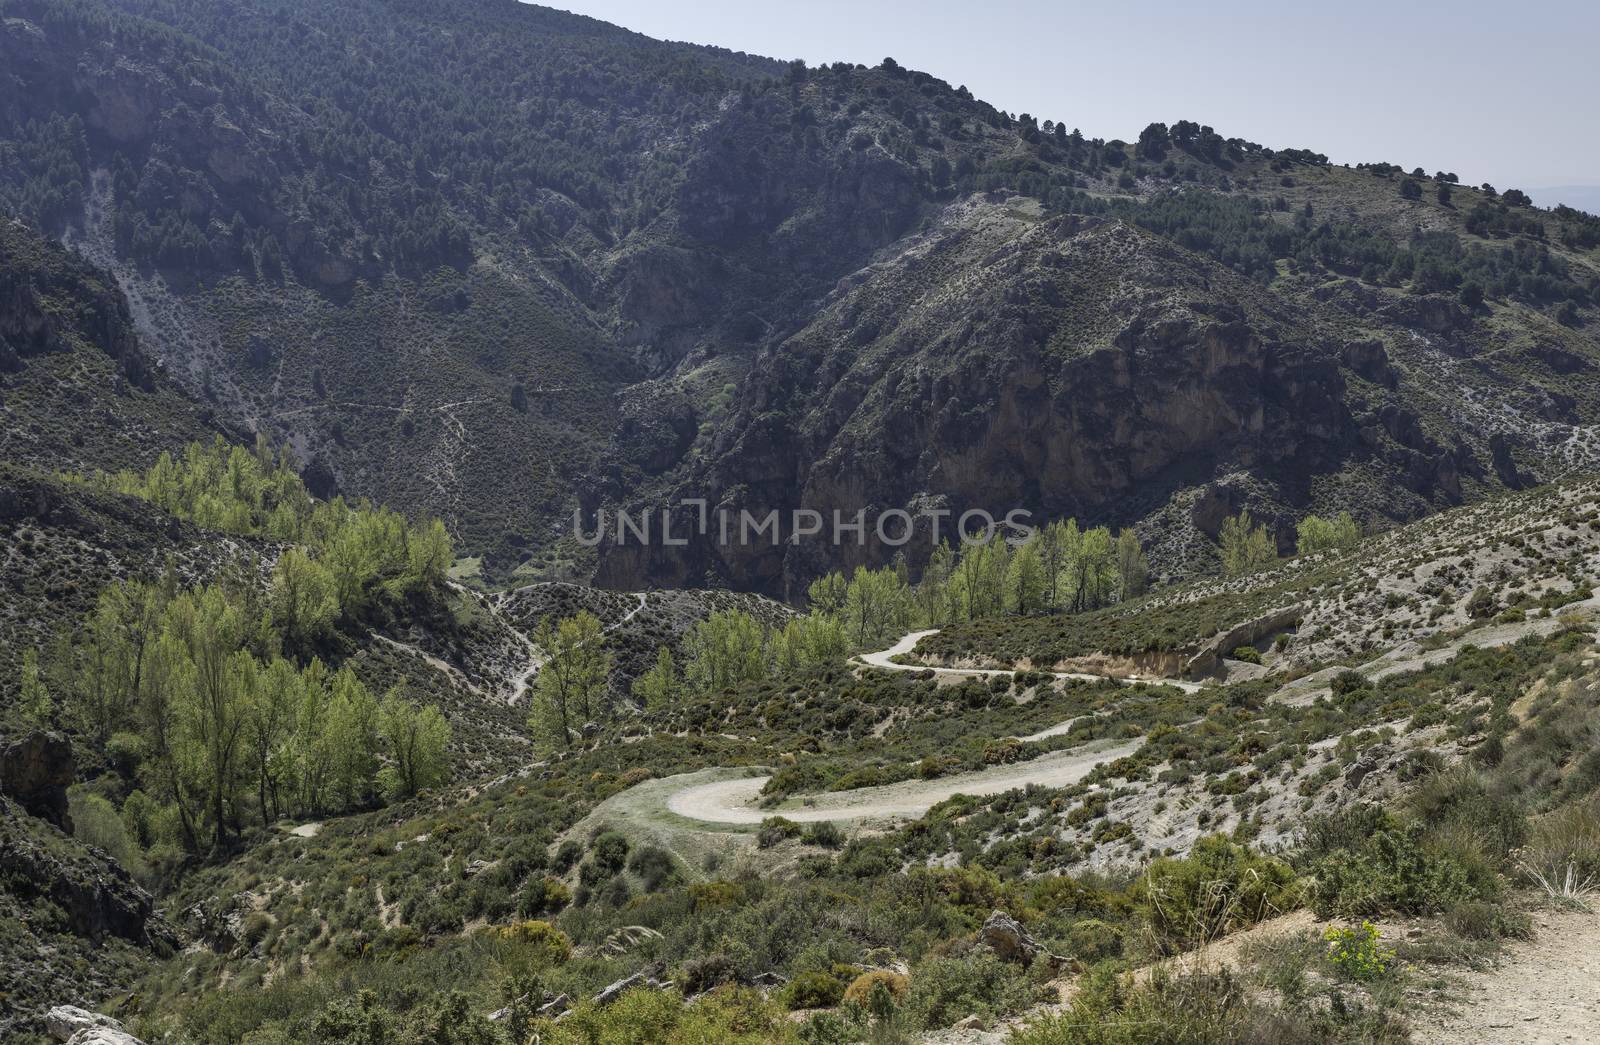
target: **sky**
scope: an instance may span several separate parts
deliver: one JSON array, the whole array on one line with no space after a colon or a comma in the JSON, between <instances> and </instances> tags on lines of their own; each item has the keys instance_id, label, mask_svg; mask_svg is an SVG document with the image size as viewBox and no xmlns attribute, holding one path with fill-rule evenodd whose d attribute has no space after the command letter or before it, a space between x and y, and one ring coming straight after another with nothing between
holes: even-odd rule
<instances>
[{"instance_id":1,"label":"sky","mask_svg":"<svg viewBox=\"0 0 1600 1045\"><path fill-rule=\"evenodd\" d=\"M839 60L874 65L886 57L960 85L1003 110L1066 122L1092 137L1134 139L1145 124L1189 119L1270 147L1307 147L1340 162L1382 161L1456 172L1465 183L1524 188L1545 206L1560 200L1535 190L1553 186L1590 186L1590 207L1600 202L1600 3L1557 0L1423 2L1191 0L1083 2L1076 0L809 0L781 4L762 0L546 0L547 4L591 16L658 38L703 43L815 65Z\"/></svg>"}]
</instances>

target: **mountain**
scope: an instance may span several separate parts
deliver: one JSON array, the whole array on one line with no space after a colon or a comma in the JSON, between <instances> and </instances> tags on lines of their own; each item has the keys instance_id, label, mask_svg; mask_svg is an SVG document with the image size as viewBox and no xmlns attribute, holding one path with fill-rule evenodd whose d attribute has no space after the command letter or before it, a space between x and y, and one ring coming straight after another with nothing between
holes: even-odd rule
<instances>
[{"instance_id":1,"label":"mountain","mask_svg":"<svg viewBox=\"0 0 1600 1045\"><path fill-rule=\"evenodd\" d=\"M1060 1041L1162 1039L1398 1042L1522 1024L1581 1040L1595 931L1577 913L1600 876L1600 573L1599 218L1456 179L1230 139L1192 121L1148 125L1133 142L1087 140L1058 119L1008 114L896 62L816 68L644 37L588 19L501 0L0 0L0 1038L23 1041L168 1041L511 1045L596 1042ZM794 507L840 518L906 511L921 538L977 509L1058 522L1034 534L931 553L934 542L792 541ZM588 542L572 523L664 506L685 543ZM779 521L752 542L696 530L700 511Z\"/></svg>"},{"instance_id":2,"label":"mountain","mask_svg":"<svg viewBox=\"0 0 1600 1045\"><path fill-rule=\"evenodd\" d=\"M1135 144L1086 140L1062 123L1002 113L941 81L894 64L808 68L707 48L658 42L588 19L507 1L198 4L168 0L5 0L0 204L113 273L153 354L224 423L295 447L314 491L369 496L417 514L438 514L488 578L598 579L616 587L706 582L792 595L826 563L827 549L588 548L573 539L573 511L670 505L686 495L737 509L1012 508L1136 526L1162 570L1175 577L1203 568L1221 511L1249 506L1287 544L1301 514L1347 508L1375 527L1592 464L1596 227L1595 219L1380 164L1344 169L1305 149L1271 150L1186 121L1150 125Z\"/></svg>"}]
</instances>

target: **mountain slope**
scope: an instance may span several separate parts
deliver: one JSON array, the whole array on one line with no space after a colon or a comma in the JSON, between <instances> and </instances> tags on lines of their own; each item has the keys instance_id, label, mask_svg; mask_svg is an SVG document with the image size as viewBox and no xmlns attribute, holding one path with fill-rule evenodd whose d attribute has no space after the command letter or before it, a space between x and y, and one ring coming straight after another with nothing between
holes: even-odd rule
<instances>
[{"instance_id":1,"label":"mountain slope","mask_svg":"<svg viewBox=\"0 0 1600 1045\"><path fill-rule=\"evenodd\" d=\"M782 593L817 570L814 558L695 549L677 558L585 549L571 539L572 510L656 504L686 493L740 506L814 497L821 509L969 503L981 474L1030 511L1135 524L1175 575L1200 567L1221 510L1250 506L1280 530L1306 511L1348 507L1374 526L1593 463L1596 262L1600 222L1386 164L1347 170L1308 150L1275 151L1184 121L1147 128L1136 145L1085 139L1062 123L1002 113L941 81L893 64L812 68L646 38L587 19L500 0L322 5L301 0L4 0L0 47L10 88L0 104L0 203L114 272L146 341L181 381L232 423L294 445L316 490L364 495L442 518L489 577L718 583ZM1099 395L1100 373L1139 326L1160 327L1168 382L1199 381L1194 403ZM1236 366L1207 368L1204 330L1237 321L1250 329ZM906 308L962 318L958 328L889 325ZM1126 249L1102 245L1094 221L1125 230ZM1090 218L1070 236L1050 218ZM916 356L928 383L902 380ZM1235 387L1240 362L1259 377ZM1284 466L1303 447L1309 468Z\"/></svg>"}]
</instances>

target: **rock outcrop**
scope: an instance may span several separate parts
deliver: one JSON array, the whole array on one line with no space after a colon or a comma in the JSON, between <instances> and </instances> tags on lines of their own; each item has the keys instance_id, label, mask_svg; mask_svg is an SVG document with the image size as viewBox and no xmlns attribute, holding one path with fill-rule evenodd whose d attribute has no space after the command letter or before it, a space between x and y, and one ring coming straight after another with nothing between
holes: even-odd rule
<instances>
[{"instance_id":1,"label":"rock outcrop","mask_svg":"<svg viewBox=\"0 0 1600 1045\"><path fill-rule=\"evenodd\" d=\"M0 743L0 792L16 801L24 810L53 824L69 834L72 830L67 791L74 779L74 763L70 740L57 732L33 731L21 737Z\"/></svg>"},{"instance_id":2,"label":"rock outcrop","mask_svg":"<svg viewBox=\"0 0 1600 1045\"><path fill-rule=\"evenodd\" d=\"M170 949L176 938L154 911L153 899L121 866L96 849L49 844L16 818L15 806L8 807L0 818L0 865L6 868L10 891L48 898L62 910L72 933L96 942L112 936L159 950Z\"/></svg>"},{"instance_id":3,"label":"rock outcrop","mask_svg":"<svg viewBox=\"0 0 1600 1045\"><path fill-rule=\"evenodd\" d=\"M122 1024L113 1018L69 1005L61 1005L50 1008L45 1017L46 1030L56 1041L69 1045L144 1045L141 1041L125 1031Z\"/></svg>"},{"instance_id":4,"label":"rock outcrop","mask_svg":"<svg viewBox=\"0 0 1600 1045\"><path fill-rule=\"evenodd\" d=\"M1071 964L1070 959L1052 953L1045 948L1015 919L1003 911L995 910L984 922L978 933L978 941L989 948L1000 959L1030 966L1041 958L1048 962L1053 969L1061 969Z\"/></svg>"}]
</instances>

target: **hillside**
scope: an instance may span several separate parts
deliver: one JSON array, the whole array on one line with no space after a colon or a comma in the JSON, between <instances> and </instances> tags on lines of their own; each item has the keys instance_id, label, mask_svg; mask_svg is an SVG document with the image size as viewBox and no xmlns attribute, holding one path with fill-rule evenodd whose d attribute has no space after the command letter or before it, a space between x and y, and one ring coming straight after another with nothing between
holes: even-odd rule
<instances>
[{"instance_id":1,"label":"hillside","mask_svg":"<svg viewBox=\"0 0 1600 1045\"><path fill-rule=\"evenodd\" d=\"M21 1043L323 1045L888 1045L1491 1040L1511 1019L1578 1036L1591 1019L1600 824L1600 218L1408 164L1337 165L1299 143L1254 144L1187 120L1128 129L1132 142L1085 139L1068 114L1011 114L894 60L818 67L645 37L592 19L507 0L0 0L0 1038ZM665 510L678 540L626 541L620 511ZM862 539L800 533L797 509L863 522ZM973 510L1027 518L982 540L953 540ZM754 539L723 537L711 516L778 520ZM897 512L915 537L901 547L869 535Z\"/></svg>"},{"instance_id":2,"label":"hillside","mask_svg":"<svg viewBox=\"0 0 1600 1045\"><path fill-rule=\"evenodd\" d=\"M1517 494L1215 587L1161 591L1115 637L1160 606L1201 636L1236 630L1294 591L1309 608L1285 645L1262 633L1263 663L1228 657L1202 686L965 666L892 670L860 661L805 675L773 675L607 722L574 747L492 780L467 780L376 811L253 836L236 859L192 871L165 901L191 948L150 971L121 1015L149 1039L171 1032L232 1041L257 1027L293 1037L349 1018L349 990L371 990L366 1018L414 1035L446 1018L491 1042L499 1032L580 1035L589 1027L708 1026L709 1040L867 1039L891 1026L909 1040L972 1016L1048 1043L1057 1020L1116 1021L1126 1005L1174 1005L1149 978L1170 957L1304 906L1283 928L1296 942L1267 950L1218 945L1253 991L1248 1004L1205 976L1179 981L1216 1026L1291 1026L1312 1037L1382 1028L1382 1041L1455 1019L1450 983L1481 972L1550 917L1533 871L1549 860L1586 859L1594 779L1594 486L1592 481ZM1377 974L1347 970L1305 934L1314 913L1319 932L1374 919L1391 955ZM910 977L886 1008L836 1007L849 982L878 972ZM571 590L511 596L504 608L588 603L614 623L629 612L608 593ZM999 618L980 634L1023 645L1037 629L1029 618ZM1199 886L1241 892L1220 910L1184 890ZM1339 994L1343 1010L1312 1005L1296 983ZM1444 612L1420 617L1404 592L1425 590ZM583 1001L636 975L626 1002ZM1453 607L1488 590L1495 606L1458 616ZM1023 937L993 926L995 909L1021 919ZM1371 619L1370 643L1330 625ZM1127 971L1126 999L1094 986ZM829 1009L790 1023L781 1009Z\"/></svg>"},{"instance_id":3,"label":"hillside","mask_svg":"<svg viewBox=\"0 0 1600 1045\"><path fill-rule=\"evenodd\" d=\"M1347 508L1375 527L1593 464L1596 220L1385 164L1348 170L1304 149L1272 150L1184 121L1150 126L1135 144L1086 140L1062 123L1002 113L941 81L893 64L808 68L642 37L588 19L499 0L435 4L6 0L0 48L15 86L0 112L1 204L114 272L151 351L225 422L293 445L318 493L344 492L439 517L490 579L590 580L618 588L709 583L794 595L822 564L804 547L785 557L696 546L677 554L583 548L570 539L573 510L668 504L685 494L752 510L810 497L821 508L1015 507L1135 525L1173 577L1202 568L1220 515L1247 505L1284 535L1300 514ZM1172 391L1198 381L1216 418L1183 418ZM973 486L1003 456L997 489Z\"/></svg>"}]
</instances>

